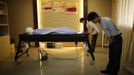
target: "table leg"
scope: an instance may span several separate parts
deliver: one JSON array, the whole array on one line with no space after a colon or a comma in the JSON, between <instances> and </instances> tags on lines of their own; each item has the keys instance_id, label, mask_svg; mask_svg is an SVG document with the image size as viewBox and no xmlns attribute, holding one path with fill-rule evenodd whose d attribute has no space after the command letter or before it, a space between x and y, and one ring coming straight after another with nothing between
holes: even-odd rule
<instances>
[{"instance_id":1,"label":"table leg","mask_svg":"<svg viewBox=\"0 0 134 75\"><path fill-rule=\"evenodd\" d=\"M21 45L21 41L20 39L17 47L17 50L15 56L15 62L17 62L18 56L18 55L21 51L20 50Z\"/></svg>"}]
</instances>

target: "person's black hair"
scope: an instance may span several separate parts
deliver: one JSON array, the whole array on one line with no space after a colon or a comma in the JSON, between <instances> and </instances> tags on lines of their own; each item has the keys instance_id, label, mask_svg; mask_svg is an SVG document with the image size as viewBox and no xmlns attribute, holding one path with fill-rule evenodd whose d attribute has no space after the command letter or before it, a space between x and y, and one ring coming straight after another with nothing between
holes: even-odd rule
<instances>
[{"instance_id":1,"label":"person's black hair","mask_svg":"<svg viewBox=\"0 0 134 75\"><path fill-rule=\"evenodd\" d=\"M88 30L87 25L86 27L87 22L86 18L80 18L80 22L85 21L83 25L84 25L83 29L84 27L84 32L88 32Z\"/></svg>"},{"instance_id":2,"label":"person's black hair","mask_svg":"<svg viewBox=\"0 0 134 75\"><path fill-rule=\"evenodd\" d=\"M92 21L93 20L97 17L99 17L99 15L95 12L90 12L88 15L88 21Z\"/></svg>"},{"instance_id":3,"label":"person's black hair","mask_svg":"<svg viewBox=\"0 0 134 75\"><path fill-rule=\"evenodd\" d=\"M87 20L84 18L80 18L80 22L85 21Z\"/></svg>"}]
</instances>

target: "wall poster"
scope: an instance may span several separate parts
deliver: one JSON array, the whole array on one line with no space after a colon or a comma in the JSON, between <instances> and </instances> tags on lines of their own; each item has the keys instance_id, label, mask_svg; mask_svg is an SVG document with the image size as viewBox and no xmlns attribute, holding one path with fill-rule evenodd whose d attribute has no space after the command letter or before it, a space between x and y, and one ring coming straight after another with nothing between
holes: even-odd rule
<instances>
[{"instance_id":1,"label":"wall poster","mask_svg":"<svg viewBox=\"0 0 134 75\"><path fill-rule=\"evenodd\" d=\"M60 27L68 27L73 29L79 32L80 31L84 30L83 29L82 23L79 22L79 20L82 16L83 18L83 0L37 0L38 2L37 1L38 5L37 3L38 7L38 22L39 28L48 28L53 27L51 28Z\"/></svg>"},{"instance_id":2,"label":"wall poster","mask_svg":"<svg viewBox=\"0 0 134 75\"><path fill-rule=\"evenodd\" d=\"M61 2L56 1L58 2L53 2L53 11L56 12L65 12L65 2L61 1Z\"/></svg>"},{"instance_id":3,"label":"wall poster","mask_svg":"<svg viewBox=\"0 0 134 75\"><path fill-rule=\"evenodd\" d=\"M70 2L66 3L66 12L69 13L76 13L77 9L77 4L75 3L70 3L72 2L68 3Z\"/></svg>"},{"instance_id":4,"label":"wall poster","mask_svg":"<svg viewBox=\"0 0 134 75\"><path fill-rule=\"evenodd\" d=\"M59 12L72 13L76 13L77 11L77 3L67 2L63 1L59 1L47 0L42 0L41 3L41 7L43 11L48 11L55 12Z\"/></svg>"},{"instance_id":5,"label":"wall poster","mask_svg":"<svg viewBox=\"0 0 134 75\"><path fill-rule=\"evenodd\" d=\"M41 9L44 11L52 11L53 10L52 7L52 1L50 0L42 0L41 5Z\"/></svg>"}]
</instances>

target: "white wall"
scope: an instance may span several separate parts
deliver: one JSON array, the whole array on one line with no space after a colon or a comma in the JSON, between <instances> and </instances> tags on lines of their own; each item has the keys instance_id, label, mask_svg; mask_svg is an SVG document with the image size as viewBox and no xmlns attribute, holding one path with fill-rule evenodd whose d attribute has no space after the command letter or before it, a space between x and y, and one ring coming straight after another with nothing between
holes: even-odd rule
<instances>
[{"instance_id":1,"label":"white wall","mask_svg":"<svg viewBox=\"0 0 134 75\"><path fill-rule=\"evenodd\" d=\"M98 13L100 16L106 16L111 17L111 10L112 4L112 0L88 0L88 12L94 11Z\"/></svg>"}]
</instances>

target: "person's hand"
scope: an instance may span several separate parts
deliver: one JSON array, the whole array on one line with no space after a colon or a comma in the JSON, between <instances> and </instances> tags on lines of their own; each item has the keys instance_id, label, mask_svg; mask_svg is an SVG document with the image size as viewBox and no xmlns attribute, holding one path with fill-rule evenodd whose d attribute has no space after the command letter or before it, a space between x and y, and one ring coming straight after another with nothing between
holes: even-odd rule
<instances>
[{"instance_id":1,"label":"person's hand","mask_svg":"<svg viewBox=\"0 0 134 75\"><path fill-rule=\"evenodd\" d=\"M111 44L113 43L113 37L109 37L107 38L109 42L109 44Z\"/></svg>"}]
</instances>

